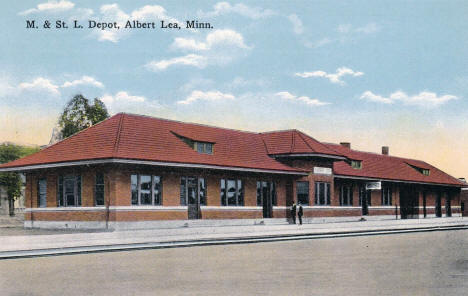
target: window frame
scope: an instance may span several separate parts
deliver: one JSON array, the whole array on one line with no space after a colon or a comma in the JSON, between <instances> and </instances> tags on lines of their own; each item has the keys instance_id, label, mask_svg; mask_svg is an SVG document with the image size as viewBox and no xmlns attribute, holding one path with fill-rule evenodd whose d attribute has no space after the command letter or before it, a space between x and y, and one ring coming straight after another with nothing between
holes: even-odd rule
<instances>
[{"instance_id":1,"label":"window frame","mask_svg":"<svg viewBox=\"0 0 468 296\"><path fill-rule=\"evenodd\" d=\"M195 179L197 184L197 204L205 206L207 205L207 183L205 178L200 176L182 176L180 177L179 188L179 193L180 201L179 201L181 206L188 206L188 186L189 178ZM203 180L203 200L201 199L200 180ZM184 202L182 202L182 180L185 179L184 184Z\"/></svg>"},{"instance_id":2,"label":"window frame","mask_svg":"<svg viewBox=\"0 0 468 296\"><path fill-rule=\"evenodd\" d=\"M309 206L310 204L310 182L308 181L296 181L296 195L297 203L305 206ZM299 190L299 184L306 184L306 189L307 189L305 193L300 193ZM306 199L307 201L305 202L301 201L299 196L300 194L304 195L305 194L307 195Z\"/></svg>"},{"instance_id":3,"label":"window frame","mask_svg":"<svg viewBox=\"0 0 468 296\"><path fill-rule=\"evenodd\" d=\"M67 174L65 175L59 175L57 179L57 207L82 207L82 189L83 183L81 174ZM68 205L68 200L66 197L67 191L66 193L65 186L66 186L65 179L71 179L72 177L74 183L73 187L74 205Z\"/></svg>"},{"instance_id":4,"label":"window frame","mask_svg":"<svg viewBox=\"0 0 468 296\"><path fill-rule=\"evenodd\" d=\"M381 205L384 206L391 206L392 204L393 191L391 186L382 186L381 193Z\"/></svg>"},{"instance_id":5,"label":"window frame","mask_svg":"<svg viewBox=\"0 0 468 296\"><path fill-rule=\"evenodd\" d=\"M221 206L244 206L245 198L244 193L245 189L244 187L244 183L242 179L230 178L224 178L220 179L220 200ZM235 188L234 196L236 203L234 204L229 204L229 199L227 190L228 186L228 181L233 181L234 183L234 190ZM224 189L223 186L223 182L224 184Z\"/></svg>"},{"instance_id":6,"label":"window frame","mask_svg":"<svg viewBox=\"0 0 468 296\"><path fill-rule=\"evenodd\" d=\"M95 207L96 206L104 206L105 204L105 174L101 172L96 172L95 177L94 196ZM97 197L99 192L102 192L102 204L98 204L98 199ZM102 175L102 184L98 183L98 176L101 175ZM102 191L100 190L98 190L98 185L100 189L102 186Z\"/></svg>"},{"instance_id":7,"label":"window frame","mask_svg":"<svg viewBox=\"0 0 468 296\"><path fill-rule=\"evenodd\" d=\"M195 141L194 144L194 150L201 154L209 154L209 155L213 154L214 146L214 144L209 142L205 142ZM210 147L210 149L207 148Z\"/></svg>"},{"instance_id":8,"label":"window frame","mask_svg":"<svg viewBox=\"0 0 468 296\"><path fill-rule=\"evenodd\" d=\"M353 169L362 169L362 161L358 160L351 160L351 164L350 164Z\"/></svg>"},{"instance_id":9,"label":"window frame","mask_svg":"<svg viewBox=\"0 0 468 296\"><path fill-rule=\"evenodd\" d=\"M325 182L317 181L315 183L315 190L314 194L315 198L315 205L320 206L330 206L331 204L331 196L330 187L331 187L329 182ZM323 202L322 204L320 195L322 193L320 190L320 185L323 184L324 191L325 193L323 197Z\"/></svg>"},{"instance_id":10,"label":"window frame","mask_svg":"<svg viewBox=\"0 0 468 296\"><path fill-rule=\"evenodd\" d=\"M163 204L163 179L161 175L147 174L137 174L135 173L130 175L130 185L131 183L130 190L131 206L159 206ZM151 199L151 204L141 204L141 197L142 193L141 190L141 176L149 176L151 181L150 191ZM133 186L134 184L132 179L135 175L137 180L136 186L137 200L136 198L137 203L134 203L133 193L134 193ZM155 184L160 184L159 185L158 192L158 201L156 204L155 191ZM159 182L155 183L155 177L159 178Z\"/></svg>"},{"instance_id":11,"label":"window frame","mask_svg":"<svg viewBox=\"0 0 468 296\"><path fill-rule=\"evenodd\" d=\"M47 179L45 178L38 178L37 181L37 207L44 208L42 207L47 207ZM45 188L44 196L45 198L45 204L41 204L41 192L40 188L41 186L41 182L44 182Z\"/></svg>"},{"instance_id":12,"label":"window frame","mask_svg":"<svg viewBox=\"0 0 468 296\"><path fill-rule=\"evenodd\" d=\"M340 187L340 206L352 206L353 204L353 186L350 184L342 184Z\"/></svg>"}]
</instances>

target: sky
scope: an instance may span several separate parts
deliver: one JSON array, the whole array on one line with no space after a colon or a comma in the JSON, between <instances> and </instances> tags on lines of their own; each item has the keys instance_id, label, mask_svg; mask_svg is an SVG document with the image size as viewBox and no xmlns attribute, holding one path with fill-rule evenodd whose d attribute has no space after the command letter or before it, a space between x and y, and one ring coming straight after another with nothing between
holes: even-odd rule
<instances>
[{"instance_id":1,"label":"sky","mask_svg":"<svg viewBox=\"0 0 468 296\"><path fill-rule=\"evenodd\" d=\"M321 141L336 143L346 141L355 149L379 153L382 146L389 146L391 155L425 160L456 177L468 177L468 101L468 1L298 1L111 1L43 0L39 1L1 1L0 9L0 141L43 145L48 143L60 113L71 98L80 93L89 99L100 98L112 114L126 112L259 132L288 129L298 129ZM156 24L154 29L125 28L127 20ZM120 29L89 28L89 21L117 24ZM186 28L186 21L211 24L206 28ZM161 28L161 21L178 25L181 29ZM68 28L55 28L56 21L65 22ZM27 28L27 20L34 20L36 28ZM52 22L51 28L44 28L44 21ZM74 20L84 28L72 28Z\"/></svg>"}]
</instances>

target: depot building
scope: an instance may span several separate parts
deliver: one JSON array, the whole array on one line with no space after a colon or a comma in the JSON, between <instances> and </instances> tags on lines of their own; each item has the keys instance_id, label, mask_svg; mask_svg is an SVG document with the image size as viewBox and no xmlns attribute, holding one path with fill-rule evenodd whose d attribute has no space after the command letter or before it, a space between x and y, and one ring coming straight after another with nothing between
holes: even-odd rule
<instances>
[{"instance_id":1,"label":"depot building","mask_svg":"<svg viewBox=\"0 0 468 296\"><path fill-rule=\"evenodd\" d=\"M290 130L256 133L130 114L120 113L104 121L31 155L0 166L0 172L20 172L26 175L25 204L25 227L52 228L102 228L119 229L152 228L179 225L245 225L257 223L284 223L290 216L290 206L295 203L303 205L305 222L324 221L355 221L363 217L367 219L400 219L461 216L461 188L468 187L466 183L445 173L424 161L390 156L388 147L383 147L381 154L353 150L350 143L333 144L320 142L299 130Z\"/></svg>"}]
</instances>

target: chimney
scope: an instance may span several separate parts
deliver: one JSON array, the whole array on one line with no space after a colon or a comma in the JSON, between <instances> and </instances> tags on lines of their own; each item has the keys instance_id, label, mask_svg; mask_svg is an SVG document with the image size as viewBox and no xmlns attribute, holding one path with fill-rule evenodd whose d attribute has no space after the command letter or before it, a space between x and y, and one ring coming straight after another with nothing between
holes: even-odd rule
<instances>
[{"instance_id":1,"label":"chimney","mask_svg":"<svg viewBox=\"0 0 468 296\"><path fill-rule=\"evenodd\" d=\"M351 143L349 142L340 142L340 145L349 149L351 149Z\"/></svg>"},{"instance_id":2,"label":"chimney","mask_svg":"<svg viewBox=\"0 0 468 296\"><path fill-rule=\"evenodd\" d=\"M382 154L385 155L389 155L389 147L387 146L382 146Z\"/></svg>"}]
</instances>

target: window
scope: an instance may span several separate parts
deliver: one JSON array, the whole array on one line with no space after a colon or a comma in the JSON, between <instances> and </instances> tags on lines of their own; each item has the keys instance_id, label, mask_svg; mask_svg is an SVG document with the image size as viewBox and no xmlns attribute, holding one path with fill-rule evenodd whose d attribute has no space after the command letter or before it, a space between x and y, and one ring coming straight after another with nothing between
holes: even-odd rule
<instances>
[{"instance_id":1,"label":"window","mask_svg":"<svg viewBox=\"0 0 468 296\"><path fill-rule=\"evenodd\" d=\"M340 189L340 205L343 206L352 206L353 201L353 197L352 186L348 185L342 185Z\"/></svg>"},{"instance_id":2,"label":"window","mask_svg":"<svg viewBox=\"0 0 468 296\"><path fill-rule=\"evenodd\" d=\"M160 176L148 175L142 175L133 174L131 177L131 205L160 205L162 201L162 179Z\"/></svg>"},{"instance_id":3,"label":"window","mask_svg":"<svg viewBox=\"0 0 468 296\"><path fill-rule=\"evenodd\" d=\"M37 185L37 199L38 207L46 207L47 197L46 198L47 192L47 183L45 178L41 178L43 179L39 179Z\"/></svg>"},{"instance_id":4,"label":"window","mask_svg":"<svg viewBox=\"0 0 468 296\"><path fill-rule=\"evenodd\" d=\"M315 182L315 204L318 205L330 205L330 183L324 182Z\"/></svg>"},{"instance_id":5,"label":"window","mask_svg":"<svg viewBox=\"0 0 468 296\"><path fill-rule=\"evenodd\" d=\"M307 181L296 182L296 186L297 198L298 204L305 205L309 205L309 182Z\"/></svg>"},{"instance_id":6,"label":"window","mask_svg":"<svg viewBox=\"0 0 468 296\"><path fill-rule=\"evenodd\" d=\"M95 180L95 205L98 206L103 206L104 204L105 197L104 192L104 174L100 173L96 173Z\"/></svg>"},{"instance_id":7,"label":"window","mask_svg":"<svg viewBox=\"0 0 468 296\"><path fill-rule=\"evenodd\" d=\"M204 178L190 177L181 177L180 190L180 201L181 205L185 205L190 204L195 204L206 205L206 184Z\"/></svg>"},{"instance_id":8,"label":"window","mask_svg":"<svg viewBox=\"0 0 468 296\"><path fill-rule=\"evenodd\" d=\"M361 169L362 167L362 161L356 160L351 160L351 167L355 169Z\"/></svg>"},{"instance_id":9,"label":"window","mask_svg":"<svg viewBox=\"0 0 468 296\"><path fill-rule=\"evenodd\" d=\"M213 144L211 143L199 142L195 142L195 145L194 145L197 152L205 154L212 154L213 152Z\"/></svg>"},{"instance_id":10,"label":"window","mask_svg":"<svg viewBox=\"0 0 468 296\"><path fill-rule=\"evenodd\" d=\"M382 187L381 193L382 195L382 205L392 205L392 188L390 187Z\"/></svg>"},{"instance_id":11,"label":"window","mask_svg":"<svg viewBox=\"0 0 468 296\"><path fill-rule=\"evenodd\" d=\"M237 180L221 179L220 183L221 191L221 205L226 206L244 206L244 198L243 185L242 180Z\"/></svg>"},{"instance_id":12,"label":"window","mask_svg":"<svg viewBox=\"0 0 468 296\"><path fill-rule=\"evenodd\" d=\"M64 207L75 206L81 206L81 175L68 175L66 176L59 176L58 180L57 201L58 206Z\"/></svg>"},{"instance_id":13,"label":"window","mask_svg":"<svg viewBox=\"0 0 468 296\"><path fill-rule=\"evenodd\" d=\"M257 206L263 206L264 201L266 201L271 200L271 204L275 206L277 205L276 191L276 187L275 182L265 181L257 181Z\"/></svg>"},{"instance_id":14,"label":"window","mask_svg":"<svg viewBox=\"0 0 468 296\"><path fill-rule=\"evenodd\" d=\"M422 174L426 176L429 176L430 172L430 170L428 169L422 169Z\"/></svg>"}]
</instances>

